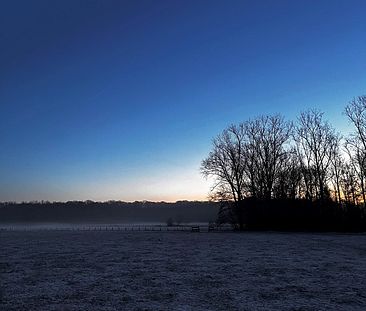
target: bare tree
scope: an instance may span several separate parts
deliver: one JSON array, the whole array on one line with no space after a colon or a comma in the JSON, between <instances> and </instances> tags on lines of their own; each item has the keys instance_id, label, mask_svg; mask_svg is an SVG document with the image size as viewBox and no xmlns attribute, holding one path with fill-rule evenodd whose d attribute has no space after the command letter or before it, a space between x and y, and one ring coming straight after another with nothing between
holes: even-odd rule
<instances>
[{"instance_id":1,"label":"bare tree","mask_svg":"<svg viewBox=\"0 0 366 311\"><path fill-rule=\"evenodd\" d=\"M213 140L213 147L207 158L201 162L201 172L206 178L212 177L214 181L210 194L211 200L222 202L218 217L218 222L229 222L237 228L243 230L246 224L249 228L264 226L271 222L278 223L290 217L301 224L301 215L320 217L318 221L331 224L338 226L340 217L348 222L350 217L355 217L353 213L361 210L359 205L347 215L350 206L366 203L366 95L352 101L346 108L345 113L356 129L349 138L343 139L328 122L323 119L323 113L317 110L309 110L300 114L295 125L278 115L268 116L261 116L227 128ZM306 211L308 206L319 206L319 215L312 210ZM342 213L336 213L335 208L343 205L344 209Z\"/></svg>"},{"instance_id":2,"label":"bare tree","mask_svg":"<svg viewBox=\"0 0 366 311\"><path fill-rule=\"evenodd\" d=\"M214 177L214 184L211 189L213 199L227 203L222 207L221 212L233 214L237 218L230 221L235 224L239 223L240 229L244 227L242 207L240 203L243 199L244 193L244 175L245 151L244 147L245 135L245 131L242 125L237 126L231 125L213 140L213 149L209 154L207 158L202 161L201 166L201 172L206 177ZM234 200L234 205L229 202ZM231 212L234 208L234 213Z\"/></svg>"},{"instance_id":3,"label":"bare tree","mask_svg":"<svg viewBox=\"0 0 366 311\"><path fill-rule=\"evenodd\" d=\"M355 128L355 130L346 140L345 146L348 154L350 158L350 164L353 168L356 173L357 177L359 181L359 186L361 191L362 199L363 203L366 204L365 184L366 180L366 95L360 96L354 99L347 105L345 109L345 113L348 118Z\"/></svg>"},{"instance_id":4,"label":"bare tree","mask_svg":"<svg viewBox=\"0 0 366 311\"><path fill-rule=\"evenodd\" d=\"M276 181L279 177L285 164L286 152L285 144L290 139L292 126L290 122L286 122L280 115L274 116L263 116L237 125L232 125L226 129L218 136L213 141L213 149L207 158L202 161L201 168L202 174L206 177L214 177L214 184L211 190L211 197L217 201L232 201L235 203L226 205L234 209L241 227L243 224L243 207L241 203L246 197L252 197L268 199L272 197Z\"/></svg>"},{"instance_id":5,"label":"bare tree","mask_svg":"<svg viewBox=\"0 0 366 311\"><path fill-rule=\"evenodd\" d=\"M330 150L330 162L331 180L333 185L334 191L334 196L337 202L341 204L341 187L340 185L341 171L344 165L344 160L341 154L340 144L341 138L341 136L337 134L333 136L332 141L332 146Z\"/></svg>"},{"instance_id":6,"label":"bare tree","mask_svg":"<svg viewBox=\"0 0 366 311\"><path fill-rule=\"evenodd\" d=\"M345 109L345 113L348 118L353 124L355 127L355 133L350 136L357 139L355 140L362 145L363 149L366 149L366 95L358 97L354 99L347 105Z\"/></svg>"},{"instance_id":7,"label":"bare tree","mask_svg":"<svg viewBox=\"0 0 366 311\"><path fill-rule=\"evenodd\" d=\"M295 199L301 197L302 181L303 180L301 167L296 150L293 148L286 153L286 157L281 165L281 169L280 171L274 187L274 197L281 199Z\"/></svg>"},{"instance_id":8,"label":"bare tree","mask_svg":"<svg viewBox=\"0 0 366 311\"><path fill-rule=\"evenodd\" d=\"M355 173L351 165L349 164L345 164L342 166L340 178L340 183L345 200L348 203L356 205L358 202L358 187L357 178Z\"/></svg>"},{"instance_id":9,"label":"bare tree","mask_svg":"<svg viewBox=\"0 0 366 311\"><path fill-rule=\"evenodd\" d=\"M362 200L365 204L366 200L365 190L366 186L365 184L366 180L366 154L365 150L359 140L355 137L350 137L346 139L345 148L347 153L349 157L349 165L356 177L358 181L358 185L362 196Z\"/></svg>"},{"instance_id":10,"label":"bare tree","mask_svg":"<svg viewBox=\"0 0 366 311\"><path fill-rule=\"evenodd\" d=\"M206 177L212 176L215 178L215 182L211 190L226 200L232 200L236 202L241 201L243 197L245 151L244 147L245 135L245 131L242 125L237 126L233 125L226 129L213 140L213 150L210 152L208 157L201 162L201 172Z\"/></svg>"},{"instance_id":11,"label":"bare tree","mask_svg":"<svg viewBox=\"0 0 366 311\"><path fill-rule=\"evenodd\" d=\"M336 135L334 130L328 123L323 120L323 113L316 110L309 110L300 114L294 137L297 144L297 148L299 155L301 158L304 171L304 178L307 184L307 192L313 199L312 186L315 185L315 194L317 199L324 200L327 192L328 169L330 165L332 149L334 146L334 140Z\"/></svg>"},{"instance_id":12,"label":"bare tree","mask_svg":"<svg viewBox=\"0 0 366 311\"><path fill-rule=\"evenodd\" d=\"M270 199L272 197L274 184L286 164L287 152L285 146L291 136L292 124L286 121L279 115L273 116L264 116L244 122L237 126L233 125L224 130L213 142L213 148L208 157L202 162L201 169L204 176L215 176L215 183L212 189L215 194L234 201L240 201L247 196Z\"/></svg>"},{"instance_id":13,"label":"bare tree","mask_svg":"<svg viewBox=\"0 0 366 311\"><path fill-rule=\"evenodd\" d=\"M252 189L251 192L253 196L267 199L271 199L273 194L273 190L276 180L279 178L285 164L286 164L287 152L285 146L291 136L292 124L279 115L272 116L262 116L244 123L245 131L247 135L247 144L246 149L248 153L246 157L249 160L246 165L247 179Z\"/></svg>"}]
</instances>

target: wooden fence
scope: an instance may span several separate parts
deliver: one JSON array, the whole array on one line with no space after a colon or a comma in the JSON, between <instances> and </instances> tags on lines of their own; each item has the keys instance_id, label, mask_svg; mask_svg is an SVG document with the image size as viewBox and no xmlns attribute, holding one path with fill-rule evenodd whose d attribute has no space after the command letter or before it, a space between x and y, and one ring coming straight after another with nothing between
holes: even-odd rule
<instances>
[{"instance_id":1,"label":"wooden fence","mask_svg":"<svg viewBox=\"0 0 366 311\"><path fill-rule=\"evenodd\" d=\"M165 226L163 225L86 225L64 226L59 226L55 225L51 226L42 225L38 226L29 225L1 226L0 224L0 231L121 231L132 232L130 231L161 232L223 232L232 231L231 226L194 225Z\"/></svg>"}]
</instances>

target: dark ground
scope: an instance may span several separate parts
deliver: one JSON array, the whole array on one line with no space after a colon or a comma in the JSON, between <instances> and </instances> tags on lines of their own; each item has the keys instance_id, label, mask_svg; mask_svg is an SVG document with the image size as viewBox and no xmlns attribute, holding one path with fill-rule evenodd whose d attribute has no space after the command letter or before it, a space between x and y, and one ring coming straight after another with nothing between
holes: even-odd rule
<instances>
[{"instance_id":1,"label":"dark ground","mask_svg":"<svg viewBox=\"0 0 366 311\"><path fill-rule=\"evenodd\" d=\"M298 310L366 310L366 235L275 233L201 233L179 232L88 232L54 231L12 232L1 231L0 236L0 271L1 275L0 310L7 310Z\"/></svg>"}]
</instances>

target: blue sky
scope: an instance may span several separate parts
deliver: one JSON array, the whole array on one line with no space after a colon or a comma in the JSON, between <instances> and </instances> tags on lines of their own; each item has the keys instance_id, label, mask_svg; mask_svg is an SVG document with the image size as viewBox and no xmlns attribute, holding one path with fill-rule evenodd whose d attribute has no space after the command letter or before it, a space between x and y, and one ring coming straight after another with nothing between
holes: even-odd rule
<instances>
[{"instance_id":1,"label":"blue sky","mask_svg":"<svg viewBox=\"0 0 366 311\"><path fill-rule=\"evenodd\" d=\"M93 199L98 200L151 200L206 199L210 185L199 173L200 162L209 152L212 138L228 125L262 114L278 112L293 120L305 108L315 107L324 111L327 117L339 130L347 131L349 125L342 113L345 104L354 97L366 93L366 1L135 1L36 1L3 1L0 5L0 144L0 201Z\"/></svg>"}]
</instances>

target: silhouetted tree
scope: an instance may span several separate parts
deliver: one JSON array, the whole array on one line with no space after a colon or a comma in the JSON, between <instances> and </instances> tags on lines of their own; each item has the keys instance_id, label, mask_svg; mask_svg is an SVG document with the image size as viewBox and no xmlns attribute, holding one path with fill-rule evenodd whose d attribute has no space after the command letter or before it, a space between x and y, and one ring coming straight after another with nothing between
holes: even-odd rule
<instances>
[{"instance_id":1,"label":"silhouetted tree","mask_svg":"<svg viewBox=\"0 0 366 311\"><path fill-rule=\"evenodd\" d=\"M225 207L229 214L234 210L234 214L241 230L243 227L243 212L244 207L242 203L245 197L253 197L265 199L269 199L273 196L274 186L284 167L287 154L285 146L291 135L292 124L284 120L280 115L274 116L262 116L255 119L247 121L238 125L232 125L226 129L218 136L213 141L213 149L207 158L202 161L201 168L202 173L205 177L214 176L215 182L211 190L211 198L219 201L226 202L233 201L235 204L225 204Z\"/></svg>"},{"instance_id":2,"label":"silhouetted tree","mask_svg":"<svg viewBox=\"0 0 366 311\"><path fill-rule=\"evenodd\" d=\"M357 178L353 168L350 164L344 164L341 169L340 182L340 183L345 200L345 202L351 204L356 205L358 202L358 187Z\"/></svg>"},{"instance_id":3,"label":"silhouetted tree","mask_svg":"<svg viewBox=\"0 0 366 311\"><path fill-rule=\"evenodd\" d=\"M345 108L345 113L348 118L354 126L355 130L346 140L345 146L348 154L350 158L350 163L356 173L361 193L363 203L366 203L365 185L366 179L366 96L359 96L351 101Z\"/></svg>"},{"instance_id":4,"label":"silhouetted tree","mask_svg":"<svg viewBox=\"0 0 366 311\"><path fill-rule=\"evenodd\" d=\"M287 152L283 162L285 162L281 164L281 169L278 175L278 177L274 186L274 198L279 199L291 199L293 200L301 196L302 188L302 171L296 151L293 147Z\"/></svg>"},{"instance_id":5,"label":"silhouetted tree","mask_svg":"<svg viewBox=\"0 0 366 311\"><path fill-rule=\"evenodd\" d=\"M357 140L363 147L363 149L366 149L366 95L358 97L354 99L346 106L345 111L346 115L355 127L355 132L351 135L356 138Z\"/></svg>"},{"instance_id":6,"label":"silhouetted tree","mask_svg":"<svg viewBox=\"0 0 366 311\"><path fill-rule=\"evenodd\" d=\"M362 145L358 142L356 138L352 137L346 138L345 148L347 153L349 157L349 166L352 170L358 185L360 193L362 197L362 201L365 202L365 176L366 154L364 149Z\"/></svg>"},{"instance_id":7,"label":"silhouetted tree","mask_svg":"<svg viewBox=\"0 0 366 311\"><path fill-rule=\"evenodd\" d=\"M244 169L245 157L245 147L244 149L246 135L244 126L242 124L238 126L232 125L225 130L213 140L213 150L210 152L208 157L202 161L201 168L202 174L206 177L213 176L215 181L211 191L216 199L224 202L227 201L234 201L234 208L236 211L237 221L242 229L243 227L243 222L240 202L243 200L244 190L244 183L245 173ZM231 211L231 204L224 207Z\"/></svg>"},{"instance_id":8,"label":"silhouetted tree","mask_svg":"<svg viewBox=\"0 0 366 311\"><path fill-rule=\"evenodd\" d=\"M352 101L346 108L346 114L357 129L345 142L343 151L343 138L323 118L323 113L315 109L302 112L294 126L279 115L263 116L229 127L213 140L213 148L206 159L202 160L201 171L205 177L213 177L215 182L211 190L211 200L222 202L218 222L229 222L239 229L243 229L245 224L250 229L287 229L295 228L303 230L366 230L366 216L359 203L366 203L365 195L366 183L366 97L362 96ZM348 154L349 159L344 158Z\"/></svg>"},{"instance_id":9,"label":"silhouetted tree","mask_svg":"<svg viewBox=\"0 0 366 311\"><path fill-rule=\"evenodd\" d=\"M246 156L243 158L247 160L245 164L247 174L246 175L247 184L249 189L250 196L259 198L268 199L272 199L275 183L280 177L286 165L287 153L285 146L291 137L292 124L279 115L273 116L262 116L255 119L242 123L245 129L246 137L245 152Z\"/></svg>"},{"instance_id":10,"label":"silhouetted tree","mask_svg":"<svg viewBox=\"0 0 366 311\"><path fill-rule=\"evenodd\" d=\"M208 157L202 161L201 168L202 174L207 177L212 176L215 178L215 183L212 189L213 193L217 189L218 194L226 199L231 199L236 202L241 201L243 197L245 150L244 146L245 142L245 130L243 125L236 126L232 125L225 130L213 140L213 150L210 152Z\"/></svg>"},{"instance_id":11,"label":"silhouetted tree","mask_svg":"<svg viewBox=\"0 0 366 311\"><path fill-rule=\"evenodd\" d=\"M334 196L337 202L341 204L341 194L342 196L340 181L341 175L341 171L344 166L344 160L342 156L341 155L341 151L340 146L341 136L339 135L334 135L332 139L332 146L330 149L330 167L331 181L333 185L334 191Z\"/></svg>"},{"instance_id":12,"label":"silhouetted tree","mask_svg":"<svg viewBox=\"0 0 366 311\"><path fill-rule=\"evenodd\" d=\"M314 199L314 195L313 190L315 190L315 198L324 201L328 188L327 182L328 178L328 170L331 163L331 158L332 150L334 147L334 142L336 135L335 131L327 122L323 120L323 113L316 110L309 110L300 114L294 137L297 144L297 149L300 157L301 157L304 170L304 177L307 188L307 195L312 199Z\"/></svg>"}]
</instances>

